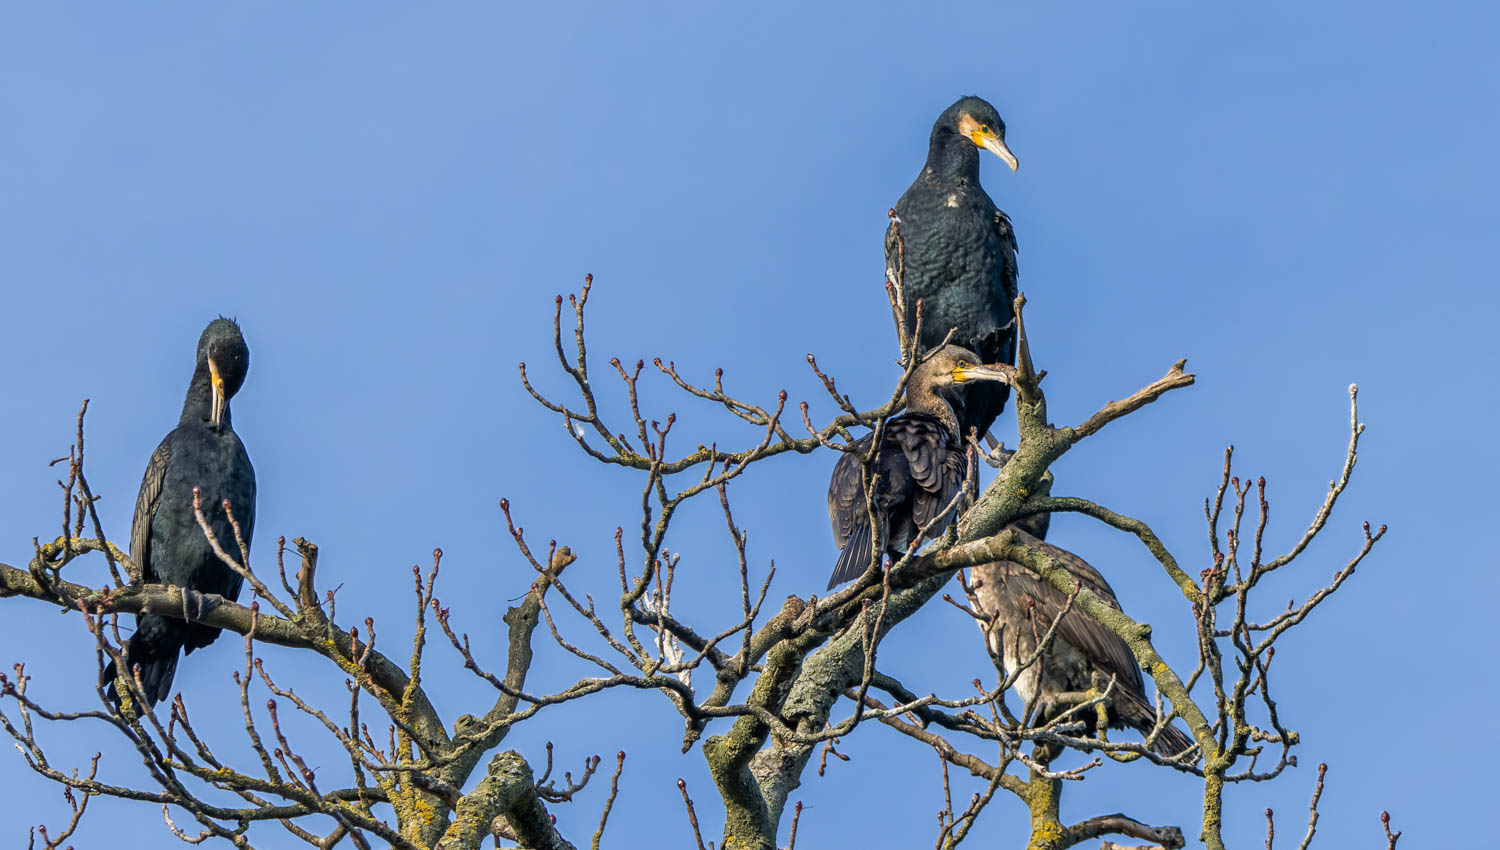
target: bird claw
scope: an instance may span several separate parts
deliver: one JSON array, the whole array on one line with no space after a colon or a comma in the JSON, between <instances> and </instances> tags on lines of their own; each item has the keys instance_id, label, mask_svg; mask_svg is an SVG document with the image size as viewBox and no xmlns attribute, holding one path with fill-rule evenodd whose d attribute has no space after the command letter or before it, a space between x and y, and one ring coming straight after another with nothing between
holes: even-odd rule
<instances>
[{"instance_id":1,"label":"bird claw","mask_svg":"<svg viewBox=\"0 0 1500 850\"><path fill-rule=\"evenodd\" d=\"M1016 451L1007 448L1003 442L998 442L982 455L989 466L998 469L1003 468L1016 453Z\"/></svg>"},{"instance_id":2,"label":"bird claw","mask_svg":"<svg viewBox=\"0 0 1500 850\"><path fill-rule=\"evenodd\" d=\"M182 591L183 609L183 619L189 621L200 621L207 614L221 606L225 601L224 597L218 594L212 593L205 594L185 587Z\"/></svg>"}]
</instances>

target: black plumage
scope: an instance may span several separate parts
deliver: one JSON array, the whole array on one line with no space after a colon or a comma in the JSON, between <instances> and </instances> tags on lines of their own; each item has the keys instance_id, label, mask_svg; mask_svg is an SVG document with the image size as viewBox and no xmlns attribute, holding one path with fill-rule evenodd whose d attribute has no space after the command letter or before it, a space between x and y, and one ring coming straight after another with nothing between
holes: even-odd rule
<instances>
[{"instance_id":1,"label":"black plumage","mask_svg":"<svg viewBox=\"0 0 1500 850\"><path fill-rule=\"evenodd\" d=\"M994 107L979 97L964 97L944 111L932 128L928 157L920 174L895 205L896 220L885 236L887 275L894 280L899 270L905 291L907 328L915 329L917 301L923 301L923 325L918 344L924 350L940 344L956 328L951 342L977 353L983 363L1014 363L1016 344L1013 303L1017 293L1017 244L1008 216L997 208L979 183L980 149L994 152L1014 170L1019 165L1005 144L1005 126ZM1005 384L981 383L966 389L954 402L962 434L973 428L983 437L1003 409L1010 390ZM896 236L898 226L904 250L898 250Z\"/></svg>"},{"instance_id":2,"label":"black plumage","mask_svg":"<svg viewBox=\"0 0 1500 850\"><path fill-rule=\"evenodd\" d=\"M1146 735L1159 719L1146 693L1140 666L1123 640L1075 607L1064 615L1048 648L1016 681L1015 690L1025 703L1036 702L1036 718L1045 722L1072 707L1058 697L1106 686L1112 676L1114 683L1108 715L1110 728L1131 727ZM1013 674L1024 660L1034 654L1039 641L1066 606L1067 596L1024 566L1009 560L976 566L970 573L980 613L996 618L988 634L991 649L1000 659L1007 675ZM1020 542L1045 550L1100 599L1119 610L1119 602L1108 582L1092 565L1070 552L1042 541L1031 532L1046 535L1045 513L1013 525ZM1173 726L1166 726L1156 741L1156 750L1163 755L1173 756L1187 749L1193 741ZM1091 708L1076 712L1074 718L1086 722L1092 735L1097 733L1097 716Z\"/></svg>"},{"instance_id":3,"label":"black plumage","mask_svg":"<svg viewBox=\"0 0 1500 850\"><path fill-rule=\"evenodd\" d=\"M841 551L828 585L829 589L862 575L871 565L873 550L899 558L927 524L942 514L958 493L965 474L965 451L950 398L959 386L1008 380L1006 373L982 365L974 352L951 345L930 353L915 369L906 387L906 412L888 421L873 472L877 477L875 509L882 519L878 547L875 543L862 479L860 456L869 452L875 434L866 435L854 444L857 451L843 453L836 464L828 488L828 509L834 537ZM962 507L928 530L929 538L941 532Z\"/></svg>"},{"instance_id":4,"label":"black plumage","mask_svg":"<svg viewBox=\"0 0 1500 850\"><path fill-rule=\"evenodd\" d=\"M218 318L208 325L198 342L195 367L177 427L163 439L151 457L140 488L132 524L131 557L142 570L144 582L176 585L189 592L182 618L149 614L138 616L136 630L125 647L127 663L138 670L146 698L152 704L168 698L180 651L190 653L213 642L221 630L192 621L222 599L237 600L243 579L216 555L194 515L194 488L198 488L201 508L221 548L238 559L235 534L222 504L228 501L248 549L255 521L255 474L246 450L231 425L229 402L242 385L248 369L249 352L239 328L231 319ZM113 690L115 672L113 664L105 671L112 700L120 702Z\"/></svg>"}]
</instances>

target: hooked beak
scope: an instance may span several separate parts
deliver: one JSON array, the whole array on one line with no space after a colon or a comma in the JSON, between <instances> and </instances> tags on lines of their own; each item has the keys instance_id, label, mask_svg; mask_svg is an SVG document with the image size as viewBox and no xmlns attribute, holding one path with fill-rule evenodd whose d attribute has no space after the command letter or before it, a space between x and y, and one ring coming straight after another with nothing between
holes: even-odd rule
<instances>
[{"instance_id":1,"label":"hooked beak","mask_svg":"<svg viewBox=\"0 0 1500 850\"><path fill-rule=\"evenodd\" d=\"M996 133L975 133L978 138L974 139L979 145L997 156L1009 166L1013 172L1018 171L1019 164L1017 158L1008 148L1004 140Z\"/></svg>"},{"instance_id":2,"label":"hooked beak","mask_svg":"<svg viewBox=\"0 0 1500 850\"><path fill-rule=\"evenodd\" d=\"M211 378L211 415L210 422L216 428L221 428L223 413L227 403L224 388L224 382L214 359L210 355L208 362Z\"/></svg>"},{"instance_id":3,"label":"hooked beak","mask_svg":"<svg viewBox=\"0 0 1500 850\"><path fill-rule=\"evenodd\" d=\"M997 366L973 365L955 369L953 375L954 379L961 383L973 381L994 381L1008 384L1012 383L1012 371L1014 367L1010 367L1005 364L997 364Z\"/></svg>"}]
</instances>

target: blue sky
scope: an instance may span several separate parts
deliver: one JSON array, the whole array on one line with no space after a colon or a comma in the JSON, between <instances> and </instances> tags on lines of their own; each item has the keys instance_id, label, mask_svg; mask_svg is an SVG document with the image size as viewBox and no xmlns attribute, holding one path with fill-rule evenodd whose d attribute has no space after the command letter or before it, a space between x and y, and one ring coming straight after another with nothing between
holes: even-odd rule
<instances>
[{"instance_id":1,"label":"blue sky","mask_svg":"<svg viewBox=\"0 0 1500 850\"><path fill-rule=\"evenodd\" d=\"M1362 519L1392 527L1366 567L1277 654L1281 716L1303 733L1302 766L1272 785L1233 789L1225 819L1237 846L1263 841L1263 808L1276 808L1281 834L1300 833L1318 761L1330 763L1320 847L1377 845L1383 808L1416 846L1500 846L1461 813L1488 806L1494 756L1473 725L1498 692L1470 663L1497 645L1490 485L1497 469L1493 258L1496 10L1484 3L1085 4L677 5L648 13L615 4L297 7L282 4L10 7L0 26L0 275L6 295L0 317L0 560L20 565L59 522L53 458L66 452L79 400L88 396L90 476L112 538L124 541L141 469L179 411L197 333L218 313L239 318L254 356L233 414L260 477L256 564L269 569L278 534L320 543L322 580L342 587L339 611L375 616L388 648L410 632L409 567L447 551L442 589L457 622L498 660L504 605L531 581L525 564L503 540L502 495L536 539L558 538L581 553L572 582L609 593L613 527L636 522L637 480L587 461L519 387L514 364L528 360L546 388L565 389L549 362L551 297L596 274L591 343L598 360L664 357L703 379L721 365L733 391L768 402L780 388L828 413L803 357L810 351L868 408L894 380L889 314L880 287L885 212L919 170L932 118L963 93L987 96L1006 118L1020 173L986 161L984 183L1019 232L1022 286L1055 422L1076 421L1187 357L1200 381L1095 437L1056 466L1058 488L1148 520L1192 573L1208 565L1201 508L1231 442L1242 474L1269 478L1276 547L1296 540L1338 468L1347 436L1347 384L1358 381L1368 430L1354 484L1319 546L1267 589L1266 607L1322 584L1357 546ZM698 751L676 755L680 721L660 695L630 694L545 713L506 741L536 761L550 738L570 762L624 748L630 755L606 846L630 846L641 830L689 842L673 783L684 776L705 811L713 794ZM935 756L879 727L844 742L854 760L804 784L800 845L903 847L930 841L941 794ZM823 500L831 454L767 462L735 495L756 570L777 562L772 598L820 591L834 557ZM1064 516L1051 539L1098 564L1171 661L1190 667L1191 628L1150 556L1114 532ZM28 661L35 695L58 707L83 707L94 673L80 625L36 604L4 603L0 661ZM960 692L985 663L972 625L936 604L902 626L882 657L918 691ZM1063 813L1073 819L1120 810L1196 832L1195 781L1114 765L1069 788ZM679 516L685 599L702 611L723 611L739 594L720 521L706 504ZM226 753L236 753L231 640L184 662L177 684ZM99 799L77 846L157 847L169 840L153 807ZM61 797L8 750L0 759L11 844L31 821L64 822ZM657 416L678 410L684 440L752 441L754 435L655 381L642 394ZM429 663L449 717L486 706L490 693L455 664ZM53 734L56 762L81 765L101 745L114 777L139 776L137 758L114 743ZM271 668L310 694L342 692L319 662L268 647ZM1023 833L1024 810L1002 798L984 815L976 841L1007 847ZM601 791L555 811L575 842L592 832ZM537 690L589 673L549 648L538 655Z\"/></svg>"}]
</instances>

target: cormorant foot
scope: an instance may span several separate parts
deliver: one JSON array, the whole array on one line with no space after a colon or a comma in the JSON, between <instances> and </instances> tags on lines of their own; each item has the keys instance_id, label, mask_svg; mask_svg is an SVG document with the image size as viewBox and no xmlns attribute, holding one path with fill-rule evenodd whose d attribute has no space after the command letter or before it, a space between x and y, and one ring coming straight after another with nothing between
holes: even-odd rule
<instances>
[{"instance_id":1,"label":"cormorant foot","mask_svg":"<svg viewBox=\"0 0 1500 850\"><path fill-rule=\"evenodd\" d=\"M226 601L224 597L215 593L206 594L187 588L183 588L183 619L190 621L200 621L207 614L216 609Z\"/></svg>"},{"instance_id":2,"label":"cormorant foot","mask_svg":"<svg viewBox=\"0 0 1500 850\"><path fill-rule=\"evenodd\" d=\"M1015 450L1008 449L1004 442L995 441L987 433L986 442L993 442L988 452L981 455L990 466L998 469L1004 467L1015 454Z\"/></svg>"}]
</instances>

